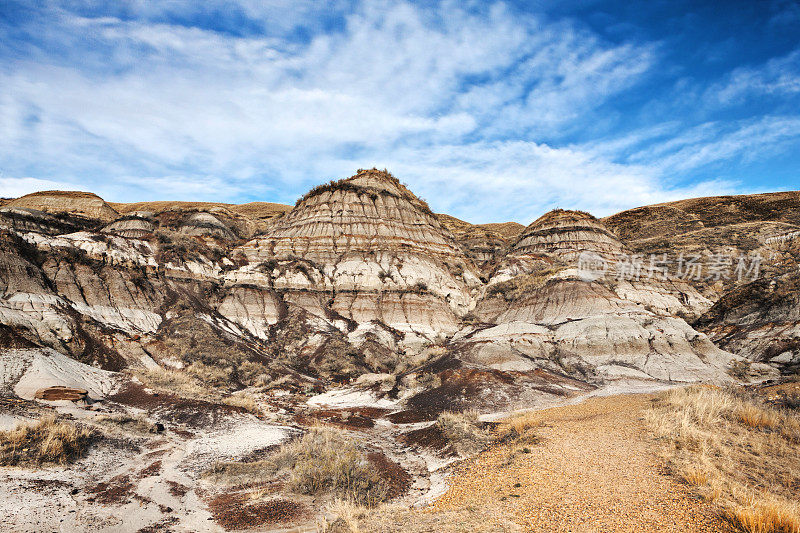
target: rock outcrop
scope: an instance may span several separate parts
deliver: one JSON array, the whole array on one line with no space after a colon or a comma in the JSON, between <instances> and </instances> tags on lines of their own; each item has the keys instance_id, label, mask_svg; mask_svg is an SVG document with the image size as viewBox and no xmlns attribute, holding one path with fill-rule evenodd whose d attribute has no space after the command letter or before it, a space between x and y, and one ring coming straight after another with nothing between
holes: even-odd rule
<instances>
[{"instance_id":1,"label":"rock outcrop","mask_svg":"<svg viewBox=\"0 0 800 533\"><path fill-rule=\"evenodd\" d=\"M698 329L707 333L713 341L726 350L745 356L749 360L774 364L787 373L796 373L800 368L800 274L795 272L784 276L763 278L736 288L722 296L695 324Z\"/></svg>"},{"instance_id":2,"label":"rock outcrop","mask_svg":"<svg viewBox=\"0 0 800 533\"><path fill-rule=\"evenodd\" d=\"M685 381L725 380L727 368L735 357L714 346L710 340L675 315L707 308L711 304L689 285L668 277L655 280L615 277L612 269L586 273L579 261L587 255L606 265L619 261L625 251L621 242L599 221L585 212L556 210L541 217L527 228L497 268L474 315L481 325L460 333L457 339L468 360L485 362L498 369L528 370L544 368L574 375L577 371L589 380L627 378Z\"/></svg>"},{"instance_id":3,"label":"rock outcrop","mask_svg":"<svg viewBox=\"0 0 800 533\"><path fill-rule=\"evenodd\" d=\"M100 197L92 193L76 191L44 191L29 194L9 202L5 207L11 207L36 210L53 214L64 214L81 217L108 223L118 218L119 214Z\"/></svg>"},{"instance_id":4,"label":"rock outcrop","mask_svg":"<svg viewBox=\"0 0 800 533\"><path fill-rule=\"evenodd\" d=\"M373 169L311 189L294 207L263 203L240 205L194 202L153 202L109 205L91 193L42 192L6 202L0 212L0 350L47 350L102 369L161 367L185 371L208 386L232 389L287 377L324 388L332 382L351 383L364 374L391 376L395 385L386 389L415 409L426 402L438 408L511 408L588 389L613 380L726 381L730 367L745 358L786 369L796 364L797 317L790 272L796 272L800 231L793 193L743 199L704 199L644 208L601 220L580 211L552 210L524 229L518 223L473 225L446 215L438 215L389 173ZM778 288L756 283L735 293L736 284L685 280L664 271L631 270L627 259L634 253L712 252L726 247L772 257L763 272Z\"/></svg>"},{"instance_id":5,"label":"rock outcrop","mask_svg":"<svg viewBox=\"0 0 800 533\"><path fill-rule=\"evenodd\" d=\"M229 284L264 284L260 269L269 271L270 287L285 293L287 301L323 318L337 316L354 325L375 322L406 333L427 338L450 335L458 329L459 318L472 308L472 291L480 282L473 264L427 206L388 173L375 170L360 171L354 177L315 188L299 201L294 209L274 222L262 235L236 249L247 258L248 265L225 276Z\"/></svg>"}]
</instances>

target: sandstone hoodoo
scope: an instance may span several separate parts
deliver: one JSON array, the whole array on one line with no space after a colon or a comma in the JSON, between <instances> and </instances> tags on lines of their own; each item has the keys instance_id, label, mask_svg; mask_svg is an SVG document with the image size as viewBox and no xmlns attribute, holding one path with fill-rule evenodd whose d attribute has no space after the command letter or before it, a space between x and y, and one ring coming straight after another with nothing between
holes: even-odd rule
<instances>
[{"instance_id":1,"label":"sandstone hoodoo","mask_svg":"<svg viewBox=\"0 0 800 533\"><path fill-rule=\"evenodd\" d=\"M666 276L652 280L615 276L612 269L588 280L579 267L580 255L587 252L613 266L624 254L624 246L602 223L587 213L557 210L540 217L526 229L495 271L475 312L481 322L495 325L464 334L460 341L470 360L486 362L496 368L527 370L538 368L580 376L589 381L615 379L654 379L674 381L728 380L727 371L736 356L719 349L705 336L674 315L704 309L710 304L689 285Z\"/></svg>"},{"instance_id":2,"label":"sandstone hoodoo","mask_svg":"<svg viewBox=\"0 0 800 533\"><path fill-rule=\"evenodd\" d=\"M432 339L453 334L458 327L458 319L472 308L472 290L480 283L474 266L429 208L387 171L364 170L350 178L315 188L303 197L292 211L280 218L259 237L239 248L251 264L265 265L273 274L273 287L285 292L286 298L323 317L332 313L357 325L378 322L400 331ZM236 272L239 281L247 280L247 272Z\"/></svg>"}]
</instances>

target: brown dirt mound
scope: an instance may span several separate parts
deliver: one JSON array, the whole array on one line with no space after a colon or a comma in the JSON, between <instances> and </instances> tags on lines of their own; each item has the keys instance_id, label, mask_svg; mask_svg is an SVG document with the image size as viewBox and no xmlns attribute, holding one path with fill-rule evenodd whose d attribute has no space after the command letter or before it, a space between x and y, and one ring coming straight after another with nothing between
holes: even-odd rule
<instances>
[{"instance_id":1,"label":"brown dirt mound","mask_svg":"<svg viewBox=\"0 0 800 533\"><path fill-rule=\"evenodd\" d=\"M125 504L130 502L133 495L133 490L134 486L128 475L118 475L105 482L100 483L93 487L88 489L87 492L93 495L87 501L103 504Z\"/></svg>"},{"instance_id":2,"label":"brown dirt mound","mask_svg":"<svg viewBox=\"0 0 800 533\"><path fill-rule=\"evenodd\" d=\"M248 529L269 524L279 524L299 521L310 516L308 508L300 503L284 499L276 499L251 504L247 504L247 495L241 493L220 495L209 502L209 508L215 521L227 531Z\"/></svg>"},{"instance_id":3,"label":"brown dirt mound","mask_svg":"<svg viewBox=\"0 0 800 533\"><path fill-rule=\"evenodd\" d=\"M386 495L386 499L392 499L405 493L411 485L411 477L400 465L389 459L383 454L378 452L372 452L367 455L367 459L375 468L382 478L388 482L389 488Z\"/></svg>"},{"instance_id":4,"label":"brown dirt mound","mask_svg":"<svg viewBox=\"0 0 800 533\"><path fill-rule=\"evenodd\" d=\"M388 410L377 408L344 408L340 409L327 409L298 414L294 419L301 424L310 425L316 422L321 422L332 425L352 429L366 429L374 427L374 420L385 416Z\"/></svg>"},{"instance_id":5,"label":"brown dirt mound","mask_svg":"<svg viewBox=\"0 0 800 533\"><path fill-rule=\"evenodd\" d=\"M399 436L398 440L409 446L427 448L437 451L442 451L449 445L449 441L436 423L431 426L410 431Z\"/></svg>"},{"instance_id":6,"label":"brown dirt mound","mask_svg":"<svg viewBox=\"0 0 800 533\"><path fill-rule=\"evenodd\" d=\"M124 405L155 411L159 419L170 424L183 424L193 428L206 427L210 420L215 420L236 413L244 414L248 411L241 407L215 403L203 400L183 398L167 393L151 393L146 391L143 386L135 383L128 383L120 391L107 399Z\"/></svg>"}]
</instances>

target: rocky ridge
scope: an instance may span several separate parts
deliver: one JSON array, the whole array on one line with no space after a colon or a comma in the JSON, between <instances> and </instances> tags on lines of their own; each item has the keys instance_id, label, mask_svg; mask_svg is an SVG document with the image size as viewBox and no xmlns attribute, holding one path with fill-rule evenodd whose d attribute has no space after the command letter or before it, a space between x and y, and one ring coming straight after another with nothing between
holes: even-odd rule
<instances>
[{"instance_id":1,"label":"rocky ridge","mask_svg":"<svg viewBox=\"0 0 800 533\"><path fill-rule=\"evenodd\" d=\"M448 469L461 455L435 421L443 411L477 410L487 421L513 410L561 405L577 397L619 391L655 390L679 383L763 379L798 368L797 242L792 214L735 217L729 205L752 205L748 199L721 200L728 222L714 226L690 207L655 207L658 212L686 214L645 216L639 231L631 213L600 220L580 211L554 210L525 227L513 223L474 225L432 211L390 173L373 169L311 189L296 205L175 202L108 204L88 193L39 193L3 203L0 215L0 426L29 421L53 410L105 435L78 464L53 471L1 471L2 508L12 529L215 530L232 527L313 527L326 500L286 489L287 473L271 472L254 485L251 478L225 484L221 471L267 464L272 450L319 425L339 428L381 477L393 483L391 497L403 504L421 505L442 494ZM642 275L620 268L633 253L701 250L706 253L726 247L775 255L756 282L686 280L668 271ZM663 240L654 225L661 219L678 234Z\"/></svg>"},{"instance_id":2,"label":"rocky ridge","mask_svg":"<svg viewBox=\"0 0 800 533\"><path fill-rule=\"evenodd\" d=\"M372 169L313 189L288 210L278 204L230 204L165 202L111 205L88 193L41 192L8 202L0 212L5 244L0 263L6 281L0 306L3 327L26 342L55 349L85 362L115 369L131 366L183 368L194 363L223 367L232 383L246 384L237 367L247 361L272 378L296 371L315 379L355 380L360 374L415 371L405 381L429 372L413 368L443 353L448 371L465 374L472 367L487 379L494 372L518 372L508 380L516 386L541 371L595 385L609 379L727 380L726 369L747 352L726 353L688 323L711 309L713 293L669 275L646 280L617 278L607 270L600 279L586 279L579 262L588 255L609 265L653 237L660 211L671 214L664 223L675 232L696 232L721 217L702 218L703 202L645 208L639 234L628 212L601 221L584 212L558 210L545 214L522 231L512 225L474 226L445 215L436 215L391 174ZM747 224L794 223L793 215L784 213L779 219L754 223L752 213L743 217ZM765 213L773 200L783 205L793 197L785 194L749 211ZM771 243L794 258L784 241ZM708 318L700 322L710 332Z\"/></svg>"}]
</instances>

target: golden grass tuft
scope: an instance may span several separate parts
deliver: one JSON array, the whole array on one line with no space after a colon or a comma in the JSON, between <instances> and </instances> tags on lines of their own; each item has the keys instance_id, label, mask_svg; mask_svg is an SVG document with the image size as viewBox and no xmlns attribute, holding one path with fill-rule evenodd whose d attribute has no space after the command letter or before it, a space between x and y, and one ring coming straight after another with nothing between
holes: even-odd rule
<instances>
[{"instance_id":1,"label":"golden grass tuft","mask_svg":"<svg viewBox=\"0 0 800 533\"><path fill-rule=\"evenodd\" d=\"M744 531L755 533L800 533L800 507L796 502L751 496L744 505L733 506L725 511L725 516L735 525Z\"/></svg>"},{"instance_id":2,"label":"golden grass tuft","mask_svg":"<svg viewBox=\"0 0 800 533\"><path fill-rule=\"evenodd\" d=\"M257 416L261 416L264 414L262 408L254 397L248 394L235 394L222 399L222 403L231 406L241 408Z\"/></svg>"},{"instance_id":3,"label":"golden grass tuft","mask_svg":"<svg viewBox=\"0 0 800 533\"><path fill-rule=\"evenodd\" d=\"M136 377L147 386L160 391L173 393L183 397L196 398L205 398L209 396L209 390L194 376L182 370L178 370L163 368L157 368L136 372Z\"/></svg>"},{"instance_id":4,"label":"golden grass tuft","mask_svg":"<svg viewBox=\"0 0 800 533\"><path fill-rule=\"evenodd\" d=\"M372 506L388 498L390 485L371 464L364 453L340 430L318 426L312 428L303 436L283 445L266 459L254 462L218 462L203 475L213 482L230 486L266 483L280 478L287 479L287 487L297 493L315 495L326 493L359 506Z\"/></svg>"},{"instance_id":5,"label":"golden grass tuft","mask_svg":"<svg viewBox=\"0 0 800 533\"><path fill-rule=\"evenodd\" d=\"M364 454L358 449L353 441L345 437L342 432L334 429L321 427L312 427L303 437L283 446L273 459L278 466L287 465L291 472L290 487L303 494L314 494L329 492L340 498L344 498L358 504L373 505L384 500L389 492L389 485L370 464Z\"/></svg>"},{"instance_id":6,"label":"golden grass tuft","mask_svg":"<svg viewBox=\"0 0 800 533\"><path fill-rule=\"evenodd\" d=\"M13 430L0 432L0 465L6 466L25 465L38 465L47 463L64 464L82 455L90 443L94 433L88 429L78 427L70 423L57 421L54 416L45 416L32 425L20 424Z\"/></svg>"},{"instance_id":7,"label":"golden grass tuft","mask_svg":"<svg viewBox=\"0 0 800 533\"><path fill-rule=\"evenodd\" d=\"M469 456L484 450L488 447L490 440L489 432L483 428L479 420L477 412L472 411L458 412L442 412L437 419L437 425L447 440L451 443L460 456Z\"/></svg>"},{"instance_id":8,"label":"golden grass tuft","mask_svg":"<svg viewBox=\"0 0 800 533\"><path fill-rule=\"evenodd\" d=\"M796 501L796 491L800 483L800 419L797 413L776 408L738 391L696 386L673 390L660 395L645 420L664 445L662 451L671 470L690 485L704 498L719 505L724 516L741 531L753 533L800 533L800 507Z\"/></svg>"}]
</instances>

